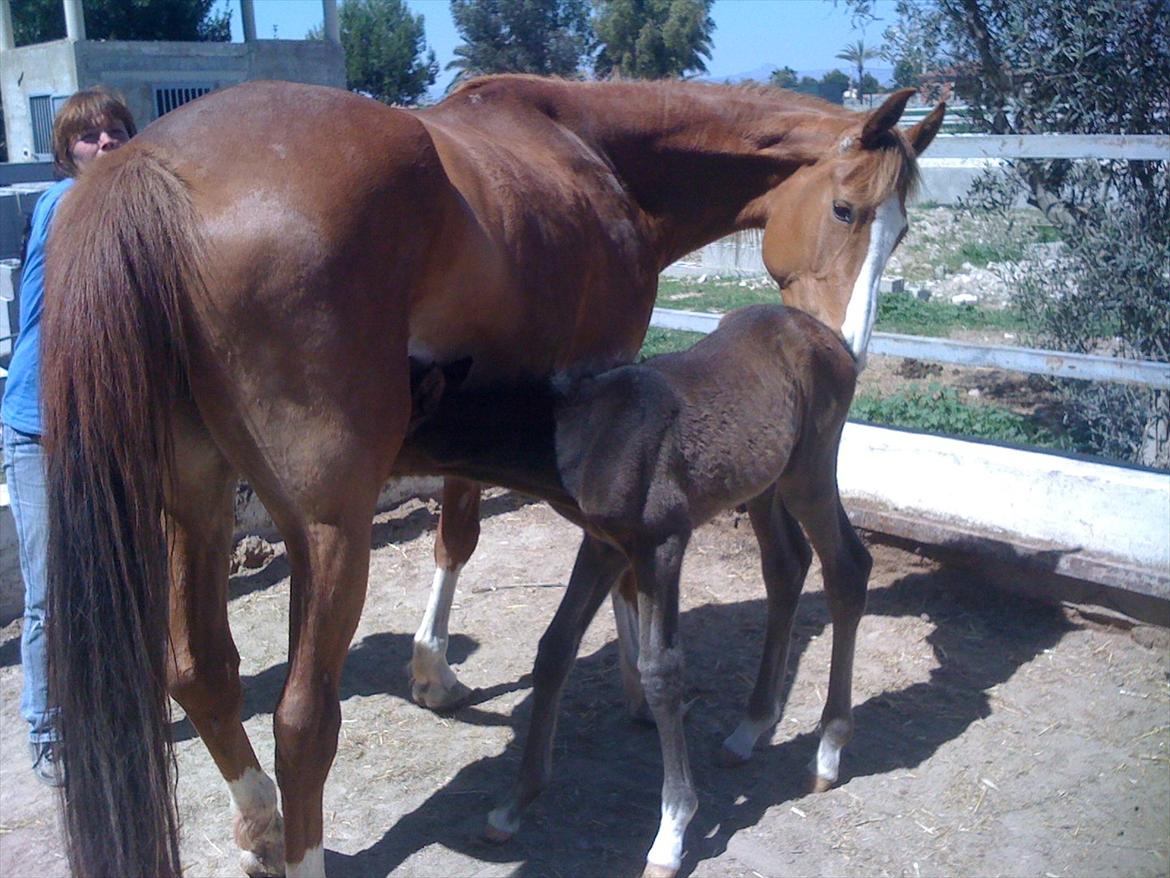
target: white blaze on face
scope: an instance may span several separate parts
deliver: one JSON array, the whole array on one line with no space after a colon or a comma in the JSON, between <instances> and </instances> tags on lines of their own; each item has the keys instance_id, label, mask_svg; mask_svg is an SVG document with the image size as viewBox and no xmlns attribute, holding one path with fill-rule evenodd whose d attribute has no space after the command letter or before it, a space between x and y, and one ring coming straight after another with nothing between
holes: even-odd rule
<instances>
[{"instance_id":1,"label":"white blaze on face","mask_svg":"<svg viewBox=\"0 0 1170 878\"><path fill-rule=\"evenodd\" d=\"M859 371L864 368L866 351L876 314L876 301L882 272L902 232L907 224L897 194L889 197L879 205L870 228L869 248L850 297L841 331L847 345L853 353Z\"/></svg>"}]
</instances>

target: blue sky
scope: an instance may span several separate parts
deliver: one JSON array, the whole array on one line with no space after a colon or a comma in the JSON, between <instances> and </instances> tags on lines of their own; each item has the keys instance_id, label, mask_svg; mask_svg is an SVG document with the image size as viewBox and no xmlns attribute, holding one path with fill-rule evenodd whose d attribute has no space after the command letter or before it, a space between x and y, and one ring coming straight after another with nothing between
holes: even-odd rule
<instances>
[{"instance_id":1,"label":"blue sky","mask_svg":"<svg viewBox=\"0 0 1170 878\"><path fill-rule=\"evenodd\" d=\"M785 66L816 75L834 67L846 68L834 55L846 45L860 38L875 46L880 44L883 29L894 20L894 0L877 0L876 11L882 21L871 23L863 30L853 28L844 0L835 4L830 0L715 0L712 13L716 26L712 56L707 65L711 79ZM262 39L275 36L285 39L301 39L308 29L322 22L321 0L255 0L257 35ZM455 72L442 69L454 58L453 50L461 41L451 19L448 0L406 0L411 10L424 16L427 42L436 54L441 70L435 92L440 94ZM231 8L233 40L242 40L238 0L219 0L217 8ZM879 68L885 62L877 61L874 66Z\"/></svg>"}]
</instances>

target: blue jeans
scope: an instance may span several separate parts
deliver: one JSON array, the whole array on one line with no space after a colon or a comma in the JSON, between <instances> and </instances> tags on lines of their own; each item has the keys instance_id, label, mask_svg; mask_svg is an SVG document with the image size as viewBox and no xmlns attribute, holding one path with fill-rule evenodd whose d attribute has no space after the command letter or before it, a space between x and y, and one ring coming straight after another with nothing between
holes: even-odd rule
<instances>
[{"instance_id":1,"label":"blue jeans","mask_svg":"<svg viewBox=\"0 0 1170 878\"><path fill-rule=\"evenodd\" d=\"M53 714L48 705L47 658L44 628L47 598L46 568L48 535L46 461L38 437L28 435L3 425L4 471L18 538L21 570L25 586L21 654L23 674L21 713L30 726L30 742L40 743L58 740L58 734L53 726Z\"/></svg>"}]
</instances>

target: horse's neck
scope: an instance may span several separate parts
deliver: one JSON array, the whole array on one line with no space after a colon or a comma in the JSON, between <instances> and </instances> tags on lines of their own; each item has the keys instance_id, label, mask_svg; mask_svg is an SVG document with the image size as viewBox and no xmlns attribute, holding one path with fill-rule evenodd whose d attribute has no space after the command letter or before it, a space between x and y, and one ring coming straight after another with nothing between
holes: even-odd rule
<instances>
[{"instance_id":1,"label":"horse's neck","mask_svg":"<svg viewBox=\"0 0 1170 878\"><path fill-rule=\"evenodd\" d=\"M662 266L710 242L739 229L762 227L767 217L764 196L801 166L813 163L834 149L853 115L831 105L778 90L760 90L672 83L614 83L566 90L563 99L579 112L561 117L564 122L581 126L579 133L605 154L650 221Z\"/></svg>"}]
</instances>

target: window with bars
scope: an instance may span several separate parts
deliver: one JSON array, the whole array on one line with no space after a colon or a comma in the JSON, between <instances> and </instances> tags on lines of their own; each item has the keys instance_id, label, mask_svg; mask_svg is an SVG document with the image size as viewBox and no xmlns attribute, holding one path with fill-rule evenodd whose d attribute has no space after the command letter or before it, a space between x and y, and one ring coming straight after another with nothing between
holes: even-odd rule
<instances>
[{"instance_id":1,"label":"window with bars","mask_svg":"<svg viewBox=\"0 0 1170 878\"><path fill-rule=\"evenodd\" d=\"M164 86L158 86L154 87L155 117L157 118L186 103L212 91L215 86L207 83L187 83Z\"/></svg>"},{"instance_id":2,"label":"window with bars","mask_svg":"<svg viewBox=\"0 0 1170 878\"><path fill-rule=\"evenodd\" d=\"M58 111L68 96L47 94L30 96L29 100L33 137L33 150L35 157L39 160L48 160L52 158L52 131L53 121Z\"/></svg>"}]
</instances>

